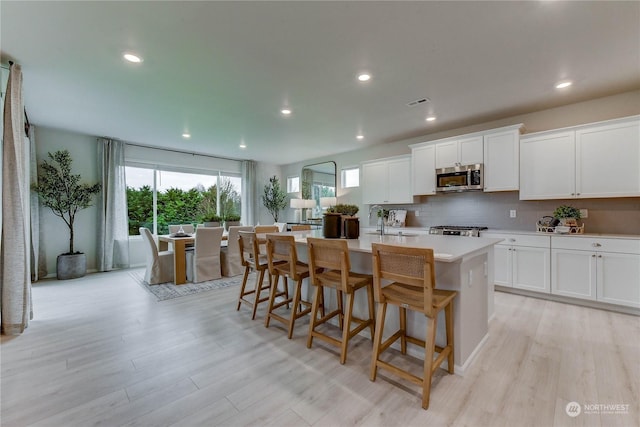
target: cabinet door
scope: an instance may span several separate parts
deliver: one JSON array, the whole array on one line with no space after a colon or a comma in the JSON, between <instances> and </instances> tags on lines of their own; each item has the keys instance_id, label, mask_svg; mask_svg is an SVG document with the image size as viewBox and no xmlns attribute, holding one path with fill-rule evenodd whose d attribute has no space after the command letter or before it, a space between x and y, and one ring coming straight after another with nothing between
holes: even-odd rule
<instances>
[{"instance_id":1,"label":"cabinet door","mask_svg":"<svg viewBox=\"0 0 640 427\"><path fill-rule=\"evenodd\" d=\"M588 127L576 131L576 192L578 197L588 198L601 197L626 197L640 196L640 121L636 120L612 124Z\"/></svg>"},{"instance_id":2,"label":"cabinet door","mask_svg":"<svg viewBox=\"0 0 640 427\"><path fill-rule=\"evenodd\" d=\"M412 149L412 165L411 169L412 173L412 186L414 195L426 195L435 194L436 181L435 168L435 145L430 145Z\"/></svg>"},{"instance_id":3,"label":"cabinet door","mask_svg":"<svg viewBox=\"0 0 640 427\"><path fill-rule=\"evenodd\" d=\"M528 138L524 137L520 139L520 200L548 199L563 199L575 197L575 131L566 131L546 134Z\"/></svg>"},{"instance_id":4,"label":"cabinet door","mask_svg":"<svg viewBox=\"0 0 640 427\"><path fill-rule=\"evenodd\" d=\"M463 165L468 165L472 164L483 163L483 135L471 137L458 140L458 162Z\"/></svg>"},{"instance_id":5,"label":"cabinet door","mask_svg":"<svg viewBox=\"0 0 640 427\"><path fill-rule=\"evenodd\" d=\"M527 247L523 246L518 246L512 248L513 268L513 287L532 291L550 293L550 250L546 248Z\"/></svg>"},{"instance_id":6,"label":"cabinet door","mask_svg":"<svg viewBox=\"0 0 640 427\"><path fill-rule=\"evenodd\" d=\"M606 253L597 253L597 300L603 302L634 307L640 307L640 255L632 254Z\"/></svg>"},{"instance_id":7,"label":"cabinet door","mask_svg":"<svg viewBox=\"0 0 640 427\"><path fill-rule=\"evenodd\" d=\"M512 267L511 246L498 244L494 246L494 284L507 287L512 287Z\"/></svg>"},{"instance_id":8,"label":"cabinet door","mask_svg":"<svg viewBox=\"0 0 640 427\"><path fill-rule=\"evenodd\" d=\"M511 191L519 189L519 132L518 129L484 135L484 191L488 192L495 191Z\"/></svg>"},{"instance_id":9,"label":"cabinet door","mask_svg":"<svg viewBox=\"0 0 640 427\"><path fill-rule=\"evenodd\" d=\"M388 172L388 193L384 203L413 203L413 194L411 182L411 159L407 157L400 159L392 159L387 162Z\"/></svg>"},{"instance_id":10,"label":"cabinet door","mask_svg":"<svg viewBox=\"0 0 640 427\"><path fill-rule=\"evenodd\" d=\"M387 175L388 168L386 162L376 162L374 163L366 163L362 164L362 188L363 204L371 204L386 203L387 191L387 186L388 182Z\"/></svg>"},{"instance_id":11,"label":"cabinet door","mask_svg":"<svg viewBox=\"0 0 640 427\"><path fill-rule=\"evenodd\" d=\"M596 254L591 252L562 249L552 249L551 254L552 258L551 269L551 293L565 296L592 300L596 300Z\"/></svg>"},{"instance_id":12,"label":"cabinet door","mask_svg":"<svg viewBox=\"0 0 640 427\"><path fill-rule=\"evenodd\" d=\"M435 145L436 159L436 168L440 168L451 167L455 166L458 161L458 145L457 141L449 141L447 142L438 143Z\"/></svg>"}]
</instances>

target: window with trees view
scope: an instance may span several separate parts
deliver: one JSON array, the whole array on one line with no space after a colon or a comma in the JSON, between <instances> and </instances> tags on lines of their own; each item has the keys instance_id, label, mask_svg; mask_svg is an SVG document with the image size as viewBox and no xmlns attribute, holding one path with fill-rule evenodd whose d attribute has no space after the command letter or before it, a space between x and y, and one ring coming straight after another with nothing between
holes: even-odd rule
<instances>
[{"instance_id":1,"label":"window with trees view","mask_svg":"<svg viewBox=\"0 0 640 427\"><path fill-rule=\"evenodd\" d=\"M126 170L129 225L129 235L139 235L139 227L146 227L158 234L168 234L168 226L174 224L198 224L216 217L223 219L232 219L241 215L241 178L237 176L226 176L219 173L203 174L128 166Z\"/></svg>"}]
</instances>

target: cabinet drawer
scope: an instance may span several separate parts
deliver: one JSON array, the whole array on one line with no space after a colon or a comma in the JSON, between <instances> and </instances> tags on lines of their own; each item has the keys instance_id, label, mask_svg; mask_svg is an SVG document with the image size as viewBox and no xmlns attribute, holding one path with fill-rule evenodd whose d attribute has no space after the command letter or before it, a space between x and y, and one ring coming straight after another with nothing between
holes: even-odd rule
<instances>
[{"instance_id":1,"label":"cabinet drawer","mask_svg":"<svg viewBox=\"0 0 640 427\"><path fill-rule=\"evenodd\" d=\"M640 254L640 239L617 239L590 237L551 236L551 245L553 249L568 249L588 251L609 252L619 253Z\"/></svg>"},{"instance_id":2,"label":"cabinet drawer","mask_svg":"<svg viewBox=\"0 0 640 427\"><path fill-rule=\"evenodd\" d=\"M550 248L550 236L528 235L517 234L501 233L493 233L491 232L487 233L483 232L482 237L500 238L505 239L500 244L502 245L523 246L545 248Z\"/></svg>"}]
</instances>

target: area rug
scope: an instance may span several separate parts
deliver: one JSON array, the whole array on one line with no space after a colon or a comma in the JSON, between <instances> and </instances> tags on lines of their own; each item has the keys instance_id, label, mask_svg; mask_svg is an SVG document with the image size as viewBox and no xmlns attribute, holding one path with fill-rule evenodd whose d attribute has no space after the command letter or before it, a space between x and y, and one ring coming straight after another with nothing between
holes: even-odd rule
<instances>
[{"instance_id":1,"label":"area rug","mask_svg":"<svg viewBox=\"0 0 640 427\"><path fill-rule=\"evenodd\" d=\"M131 271L130 274L136 282L160 301L196 294L203 292L239 285L242 283L243 275L232 277L224 277L220 279L196 283L187 282L181 285L176 285L172 283L167 283L150 285L144 281L144 277L145 269ZM248 279L252 284L255 279L253 272Z\"/></svg>"}]
</instances>

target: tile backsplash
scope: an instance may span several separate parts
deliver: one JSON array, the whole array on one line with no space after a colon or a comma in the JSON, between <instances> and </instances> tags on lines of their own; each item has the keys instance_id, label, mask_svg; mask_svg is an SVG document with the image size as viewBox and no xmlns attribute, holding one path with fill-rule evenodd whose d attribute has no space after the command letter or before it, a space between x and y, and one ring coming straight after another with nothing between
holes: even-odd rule
<instances>
[{"instance_id":1,"label":"tile backsplash","mask_svg":"<svg viewBox=\"0 0 640 427\"><path fill-rule=\"evenodd\" d=\"M536 221L546 215L550 215L558 205L568 205L588 210L588 218L583 219L586 233L627 234L640 235L640 198L583 199L526 201L519 200L519 192L497 192L493 193L473 192L463 192L421 197L420 202L412 205L387 206L387 208L407 209L407 226L420 227L427 227L435 225L475 225L498 229L536 231ZM516 210L516 218L510 218L510 210Z\"/></svg>"}]
</instances>

